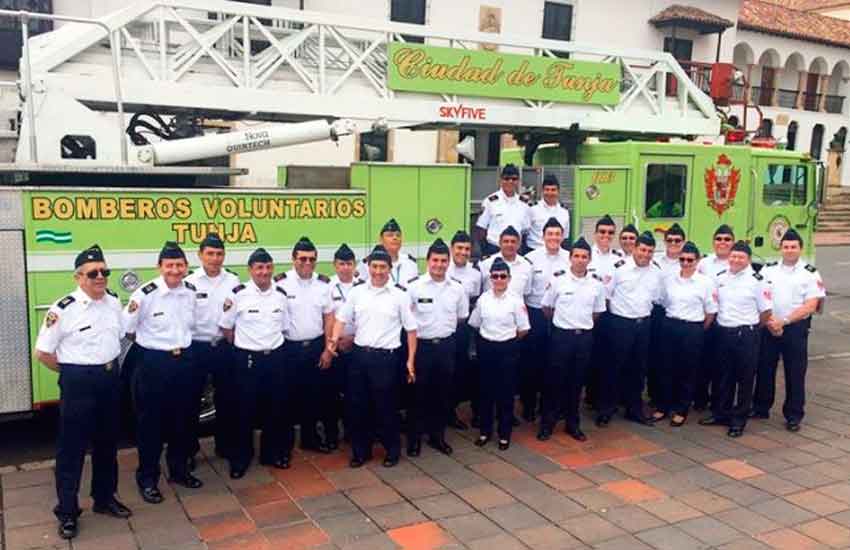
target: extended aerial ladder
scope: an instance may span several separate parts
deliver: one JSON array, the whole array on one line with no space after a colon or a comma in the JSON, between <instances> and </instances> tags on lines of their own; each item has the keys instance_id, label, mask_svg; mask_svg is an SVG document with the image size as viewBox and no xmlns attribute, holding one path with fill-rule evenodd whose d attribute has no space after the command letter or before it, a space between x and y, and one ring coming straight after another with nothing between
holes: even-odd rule
<instances>
[{"instance_id":1,"label":"extended aerial ladder","mask_svg":"<svg viewBox=\"0 0 850 550\"><path fill-rule=\"evenodd\" d=\"M387 128L479 128L512 133L534 142L536 136L559 136L577 132L592 134L689 136L718 135L719 123L712 100L700 90L669 53L478 33L449 33L434 27L217 0L142 0L129 7L91 22L77 21L28 39L21 65L21 87L25 105L15 163L134 165L150 163L151 155L136 149L126 133L130 113L167 117L195 117L276 122L350 119L359 131L370 131L378 120ZM587 60L616 65L620 78L619 102L614 105L592 105L521 99L488 98L394 90L388 85L388 45L413 37L431 45L467 50L494 47L501 51L548 58L566 53L574 60ZM445 109L463 105L486 109L487 118L469 121L460 109ZM676 80L675 96L667 93L669 79ZM76 153L62 155L63 143Z\"/></svg>"}]
</instances>

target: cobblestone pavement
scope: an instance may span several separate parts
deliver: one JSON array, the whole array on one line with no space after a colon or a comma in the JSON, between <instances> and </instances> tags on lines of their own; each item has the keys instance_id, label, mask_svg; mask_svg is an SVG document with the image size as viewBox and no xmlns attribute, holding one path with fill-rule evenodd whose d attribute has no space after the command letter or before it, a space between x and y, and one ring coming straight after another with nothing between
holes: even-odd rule
<instances>
[{"instance_id":1,"label":"cobblestone pavement","mask_svg":"<svg viewBox=\"0 0 850 550\"><path fill-rule=\"evenodd\" d=\"M606 429L596 429L588 417L583 423L590 440L580 445L560 432L545 444L535 440L536 426L522 425L507 452L472 446L472 432L450 432L455 454L447 458L424 446L422 456L403 460L396 468L383 468L381 451L365 469L349 470L347 451L328 455L296 454L292 470L280 471L254 466L243 480L230 481L226 464L209 452L210 441L203 442L206 456L196 472L206 485L194 491L161 483L167 501L157 506L142 503L134 485L135 451L120 453L120 496L135 512L129 521L94 516L85 500L80 535L71 545L57 538L51 510L54 503L53 472L49 466L2 475L2 511L6 550L61 548L80 550L167 549L407 549L412 550L468 548L493 550L598 548L607 550L766 549L850 548L850 363L850 357L817 360L810 371L808 414L801 433L786 432L777 406L770 420L751 421L743 438L730 440L722 429L697 426L695 413L684 428L640 426L617 419Z\"/></svg>"}]
</instances>

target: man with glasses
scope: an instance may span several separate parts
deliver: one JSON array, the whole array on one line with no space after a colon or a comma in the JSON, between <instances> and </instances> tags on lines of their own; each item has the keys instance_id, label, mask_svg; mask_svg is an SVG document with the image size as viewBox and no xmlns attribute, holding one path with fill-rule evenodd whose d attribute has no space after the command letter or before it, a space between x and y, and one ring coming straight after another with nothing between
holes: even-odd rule
<instances>
[{"instance_id":1,"label":"man with glasses","mask_svg":"<svg viewBox=\"0 0 850 550\"><path fill-rule=\"evenodd\" d=\"M36 341L36 357L48 368L59 373L60 411L55 473L58 503L53 511L59 521L58 534L62 539L72 539L78 535L78 518L81 514L78 497L85 455L90 444L92 448L91 495L94 501L93 512L120 518L128 518L132 512L115 497L117 489L117 441L120 429L120 383L118 359L121 352L121 304L116 294L107 288L109 272L100 246L94 245L76 255L74 264L77 289L50 306Z\"/></svg>"},{"instance_id":2,"label":"man with glasses","mask_svg":"<svg viewBox=\"0 0 850 550\"><path fill-rule=\"evenodd\" d=\"M514 164L506 164L501 171L500 190L485 197L482 201L483 210L476 223L476 237L482 244L482 253L485 257L499 252L501 235L507 227L511 226L522 235L528 232L530 219L529 208L519 193L519 170Z\"/></svg>"},{"instance_id":3,"label":"man with glasses","mask_svg":"<svg viewBox=\"0 0 850 550\"><path fill-rule=\"evenodd\" d=\"M323 440L317 430L317 424L321 419L326 434L335 435L337 430L329 425L335 421L333 397L333 381L330 371L332 355L325 350L325 338L330 335L333 324L333 309L328 291L330 280L326 275L316 273L317 249L308 237L301 237L292 250L293 268L289 271L275 276L275 283L286 292L290 323L284 332L286 338L285 351L292 384L290 394L293 398L292 409L294 418L300 425L300 445L302 450L309 450L325 454L331 452L329 441Z\"/></svg>"},{"instance_id":4,"label":"man with glasses","mask_svg":"<svg viewBox=\"0 0 850 550\"><path fill-rule=\"evenodd\" d=\"M562 228L562 234L569 239L570 217L569 212L560 202L560 185L557 178L554 174L546 174L542 183L542 199L530 207L529 211L530 219L530 225L527 238L527 246L531 251L544 247L544 227L551 218L555 218Z\"/></svg>"},{"instance_id":5,"label":"man with glasses","mask_svg":"<svg viewBox=\"0 0 850 550\"><path fill-rule=\"evenodd\" d=\"M716 349L717 343L716 318L715 321L705 333L701 362L697 374L694 395L694 410L704 412L719 393L719 379L720 373L717 367ZM697 269L699 273L707 276L716 284L718 275L729 269L729 257L734 241L734 232L730 226L722 224L715 231L713 237L713 248L714 252L703 257L698 264Z\"/></svg>"},{"instance_id":6,"label":"man with glasses","mask_svg":"<svg viewBox=\"0 0 850 550\"><path fill-rule=\"evenodd\" d=\"M638 231L633 224L628 224L621 229L619 237L620 251L623 257L624 258L631 257L636 244L636 240L639 235Z\"/></svg>"},{"instance_id":7,"label":"man with glasses","mask_svg":"<svg viewBox=\"0 0 850 550\"><path fill-rule=\"evenodd\" d=\"M508 226L502 233L499 239L500 250L495 254L484 259L480 265L481 272L488 275L482 278L482 292L486 292L491 287L490 268L497 259L504 261L511 269L511 280L508 289L522 299L531 292L532 274L532 264L526 257L519 254L521 243L520 233L512 226Z\"/></svg>"}]
</instances>

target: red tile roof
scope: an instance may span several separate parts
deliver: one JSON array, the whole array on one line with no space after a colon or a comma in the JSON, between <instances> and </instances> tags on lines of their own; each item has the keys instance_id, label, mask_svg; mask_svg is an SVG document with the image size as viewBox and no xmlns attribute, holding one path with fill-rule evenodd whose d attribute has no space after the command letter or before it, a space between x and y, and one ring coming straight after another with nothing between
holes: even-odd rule
<instances>
[{"instance_id":1,"label":"red tile roof","mask_svg":"<svg viewBox=\"0 0 850 550\"><path fill-rule=\"evenodd\" d=\"M839 7L850 7L850 0L762 0L770 3L801 11L816 11Z\"/></svg>"},{"instance_id":2,"label":"red tile roof","mask_svg":"<svg viewBox=\"0 0 850 550\"><path fill-rule=\"evenodd\" d=\"M810 42L819 43L846 48L850 48L850 21L809 12L800 11L767 1L751 0L744 0L738 13L738 29L749 30L782 36ZM775 0L788 4L795 0Z\"/></svg>"},{"instance_id":3,"label":"red tile roof","mask_svg":"<svg viewBox=\"0 0 850 550\"><path fill-rule=\"evenodd\" d=\"M648 21L655 26L662 26L666 24L678 23L684 26L688 25L700 28L708 28L720 30L734 26L734 22L703 10L692 6L672 5L657 14Z\"/></svg>"}]
</instances>

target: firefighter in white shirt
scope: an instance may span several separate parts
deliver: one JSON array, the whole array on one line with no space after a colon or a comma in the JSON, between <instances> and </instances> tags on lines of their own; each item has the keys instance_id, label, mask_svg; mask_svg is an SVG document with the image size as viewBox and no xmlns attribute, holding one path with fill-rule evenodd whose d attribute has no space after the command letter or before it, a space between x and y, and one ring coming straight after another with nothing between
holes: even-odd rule
<instances>
[{"instance_id":1,"label":"firefighter in white shirt","mask_svg":"<svg viewBox=\"0 0 850 550\"><path fill-rule=\"evenodd\" d=\"M36 355L40 362L52 370L59 372L60 402L55 474L58 503L53 511L59 521L58 534L63 539L72 539L78 534L78 518L81 514L78 497L86 451L92 445L92 468L91 491L94 512L124 518L131 516L130 510L115 498L118 484L117 443L120 430L120 382L118 360L121 350L121 304L115 293L106 287L110 273L100 247L95 244L77 255L74 264L77 289L53 304L48 311L36 342Z\"/></svg>"},{"instance_id":2,"label":"firefighter in white shirt","mask_svg":"<svg viewBox=\"0 0 850 550\"><path fill-rule=\"evenodd\" d=\"M664 277L661 300L665 313L660 344L663 355L658 374L658 393L656 399L656 410L653 414L652 421L657 422L669 417L671 426L678 427L685 423L693 398L695 378L701 357L705 331L712 325L717 309L714 282L708 277L696 271L700 250L691 242L686 242L678 255L679 271Z\"/></svg>"},{"instance_id":3,"label":"firefighter in white shirt","mask_svg":"<svg viewBox=\"0 0 850 550\"><path fill-rule=\"evenodd\" d=\"M501 235L507 227L512 226L521 234L527 233L529 226L529 208L524 198L519 195L520 175L519 170L514 164L507 164L501 169L500 190L485 197L482 201L483 210L476 222L476 239L482 243L482 255L494 255L499 250Z\"/></svg>"},{"instance_id":4,"label":"firefighter in white shirt","mask_svg":"<svg viewBox=\"0 0 850 550\"><path fill-rule=\"evenodd\" d=\"M783 361L785 384L785 399L783 410L787 430L794 432L798 431L804 414L805 392L805 380L808 358L808 335L811 325L811 316L817 311L826 295L824 284L816 268L800 259L803 243L802 237L792 228L787 230L780 243L782 256L781 262L769 263L761 272L765 278L771 282L774 306L772 316L763 330L755 395L751 417L768 418L775 396L775 379L778 360L781 355Z\"/></svg>"},{"instance_id":5,"label":"firefighter in white shirt","mask_svg":"<svg viewBox=\"0 0 850 550\"><path fill-rule=\"evenodd\" d=\"M450 250L443 240L438 238L429 248L427 254L427 272L409 284L408 290L417 326L416 379L413 388L414 397L408 419L407 456L419 456L421 449L420 437L427 433L429 446L444 454L452 454L452 448L445 440L446 422L452 408L452 385L455 366L456 341L455 335L459 325L464 324L469 315L469 301L462 284L457 280L448 277L447 270L450 260Z\"/></svg>"},{"instance_id":6,"label":"firefighter in white shirt","mask_svg":"<svg viewBox=\"0 0 850 550\"><path fill-rule=\"evenodd\" d=\"M419 274L417 261L415 257L401 252L403 241L402 230L396 219L392 218L385 223L380 232L380 244L390 256L392 263L392 268L390 272L390 283L404 286L411 280ZM368 280L368 265L367 258L363 258L360 268L359 279L364 281Z\"/></svg>"},{"instance_id":7,"label":"firefighter in white shirt","mask_svg":"<svg viewBox=\"0 0 850 550\"><path fill-rule=\"evenodd\" d=\"M563 234L569 237L570 219L569 211L560 203L560 185L557 178L554 174L547 174L544 178L542 184L542 199L529 208L530 221L526 244L529 249L534 250L544 247L544 227L551 218L555 218L563 229Z\"/></svg>"},{"instance_id":8,"label":"firefighter in white shirt","mask_svg":"<svg viewBox=\"0 0 850 550\"><path fill-rule=\"evenodd\" d=\"M406 330L407 354L405 363L407 383L415 383L415 355L417 347L417 325L405 287L390 282L391 257L383 246L377 245L367 259L369 274L368 281L355 284L345 303L335 314L336 321L327 346L330 353L336 354L346 325L350 324L355 328L353 359L349 368L346 392L350 409L347 418L351 433L352 447L351 468L362 467L371 457L372 440L376 432L386 451L384 467L393 467L398 463L400 455L400 425L398 411L400 385L398 364L402 329Z\"/></svg>"},{"instance_id":9,"label":"firefighter in white shirt","mask_svg":"<svg viewBox=\"0 0 850 550\"><path fill-rule=\"evenodd\" d=\"M620 251L623 258L631 257L631 256L636 245L636 241L639 235L639 232L633 224L628 224L621 229L619 236Z\"/></svg>"},{"instance_id":10,"label":"firefighter in white shirt","mask_svg":"<svg viewBox=\"0 0 850 550\"><path fill-rule=\"evenodd\" d=\"M488 443L492 435L495 406L497 420L498 448L503 451L509 449L514 419L513 415L514 397L516 390L520 340L528 333L530 327L526 308L521 297L509 290L511 267L503 260L497 257L488 268L492 286L479 299L469 319L469 325L477 329L479 335L477 344L480 366L480 434L475 444L480 447Z\"/></svg>"},{"instance_id":11,"label":"firefighter in white shirt","mask_svg":"<svg viewBox=\"0 0 850 550\"><path fill-rule=\"evenodd\" d=\"M482 291L488 290L492 287L491 280L488 274L493 263L499 258L511 268L511 278L508 290L522 299L531 292L532 274L532 263L518 252L521 246L521 237L518 231L512 226L508 226L502 233L499 240L500 250L499 252L482 260L480 264L480 270L483 275L482 282Z\"/></svg>"},{"instance_id":12,"label":"firefighter in white shirt","mask_svg":"<svg viewBox=\"0 0 850 550\"><path fill-rule=\"evenodd\" d=\"M550 284L554 275L566 273L570 268L570 254L560 246L564 237L564 229L555 217L548 219L543 229L543 246L528 253L525 257L532 265L532 279L531 292L525 297L531 328L528 336L524 339L522 354L523 359L520 371L520 398L522 405L522 415L525 421L533 423L536 419L538 402L538 393L542 391L545 368L548 357L548 347L550 335L550 323L543 311L543 296Z\"/></svg>"},{"instance_id":13,"label":"firefighter in white shirt","mask_svg":"<svg viewBox=\"0 0 850 550\"><path fill-rule=\"evenodd\" d=\"M233 422L234 412L230 393L233 357L232 346L223 337L218 322L222 312L224 302L233 288L239 284L238 276L223 267L225 256L225 246L218 233L210 233L201 241L198 256L202 266L187 275L186 280L196 287L196 322L193 329L192 345L194 374L193 402L195 408L190 417L193 424L190 434L190 470L194 470L194 457L200 448L198 441L199 421L202 394L208 380L212 381L214 391L215 417L215 451L217 455L226 458L229 452L227 437L233 431L227 427Z\"/></svg>"},{"instance_id":14,"label":"firefighter in white shirt","mask_svg":"<svg viewBox=\"0 0 850 550\"><path fill-rule=\"evenodd\" d=\"M158 257L160 277L144 285L133 293L122 315L123 330L139 345L141 357L133 375L133 385L138 426L137 439L139 458L136 479L142 497L146 502L157 504L165 500L158 488L160 473L160 459L164 444L168 444L166 457L171 481L189 488L200 488L203 482L188 472L189 434L192 424L190 417L195 408L192 386L193 373L191 348L197 298L194 285L183 280L189 268L185 254L176 242L166 242Z\"/></svg>"},{"instance_id":15,"label":"firefighter in white shirt","mask_svg":"<svg viewBox=\"0 0 850 550\"><path fill-rule=\"evenodd\" d=\"M752 403L754 381L759 356L760 328L770 317L773 306L770 284L762 275L754 271L750 264L751 248L743 241L738 241L732 248L729 258L729 270L719 273L716 281L718 301L717 327L718 335L718 346L717 359L721 373L718 399L712 399L712 415L699 421L701 425L719 425L728 426L728 436L739 437L743 434Z\"/></svg>"},{"instance_id":16,"label":"firefighter in white shirt","mask_svg":"<svg viewBox=\"0 0 850 550\"><path fill-rule=\"evenodd\" d=\"M586 441L586 436L580 428L579 405L583 386L593 347L592 329L596 320L605 309L605 289L598 277L589 273L587 267L591 259L591 246L581 237L573 244L570 254L570 264L567 270L556 272L543 297L542 305L547 316L553 323L549 354L547 359L542 421L537 438L543 441L550 439L557 422L559 410L565 412L565 432L578 441Z\"/></svg>"},{"instance_id":17,"label":"firefighter in white shirt","mask_svg":"<svg viewBox=\"0 0 850 550\"><path fill-rule=\"evenodd\" d=\"M223 305L223 312L219 324L227 340L233 344L235 357L233 379L234 401L240 413L231 438L233 447L229 457L231 479L243 478L254 456L254 422L259 409L261 418L260 463L286 470L290 465L289 451L292 447L292 423L291 390L292 382L284 347L284 331L288 329L290 320L285 289L273 284L274 262L270 254L263 248L257 248L248 258L250 280L233 288Z\"/></svg>"},{"instance_id":18,"label":"firefighter in white shirt","mask_svg":"<svg viewBox=\"0 0 850 550\"><path fill-rule=\"evenodd\" d=\"M300 424L300 448L326 454L331 451L328 441L323 440L317 430L317 423L321 420L326 430L335 419L333 397L333 381L330 371L333 356L325 350L326 337L330 336L333 323L333 310L328 289L330 279L326 276L315 272L318 255L315 245L307 237L303 237L294 245L292 253L293 268L275 277L275 283L286 291L290 324L285 331L287 367L293 382L290 392L295 421Z\"/></svg>"},{"instance_id":19,"label":"firefighter in white shirt","mask_svg":"<svg viewBox=\"0 0 850 550\"><path fill-rule=\"evenodd\" d=\"M354 329L352 325L347 325L340 339L330 372L333 381L336 398L336 404L334 408L335 421L329 421L329 425L325 426L325 436L328 447L332 450L338 449L339 435L339 422L342 421L344 425L348 425L346 420L345 387L348 369L351 362L354 339ZM335 314L346 301L357 279L355 253L344 243L335 251L333 264L335 273L331 278L328 286L331 308ZM346 433L347 438L351 435Z\"/></svg>"}]
</instances>

